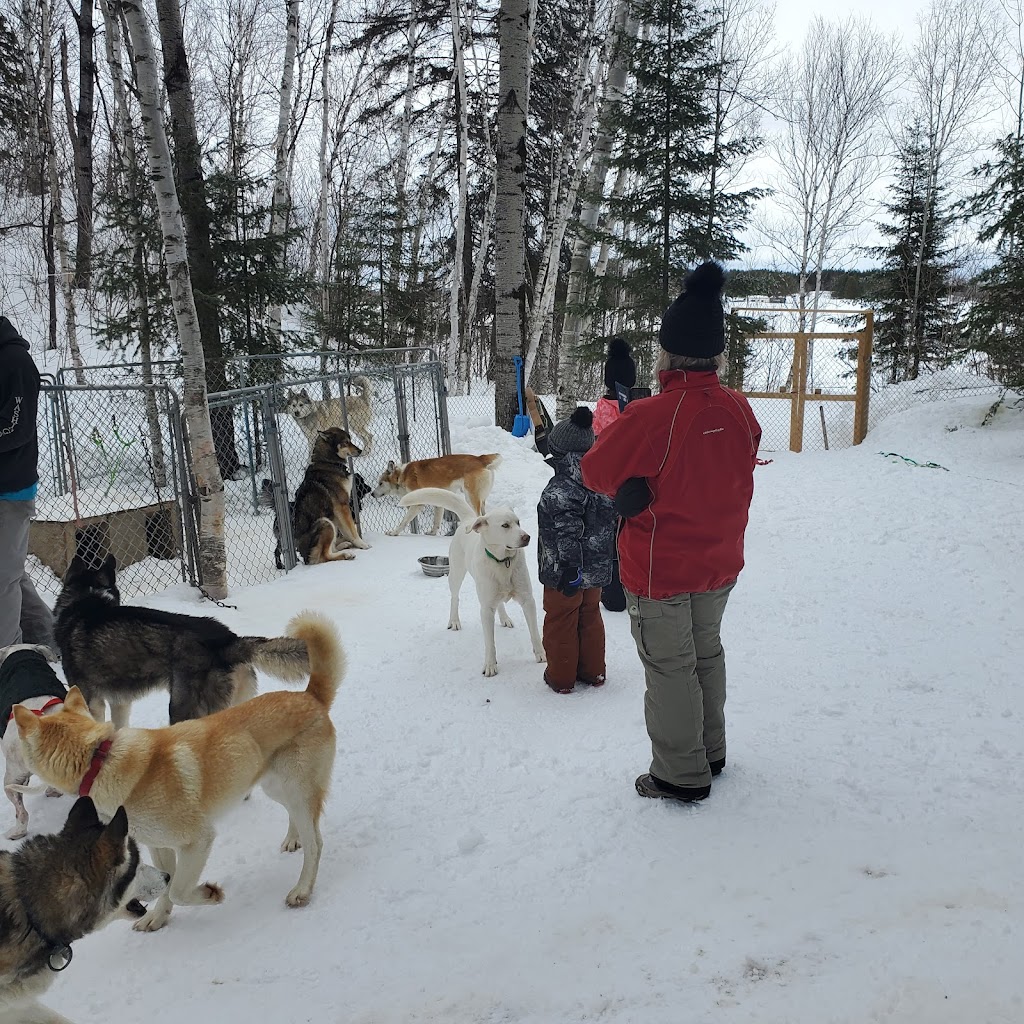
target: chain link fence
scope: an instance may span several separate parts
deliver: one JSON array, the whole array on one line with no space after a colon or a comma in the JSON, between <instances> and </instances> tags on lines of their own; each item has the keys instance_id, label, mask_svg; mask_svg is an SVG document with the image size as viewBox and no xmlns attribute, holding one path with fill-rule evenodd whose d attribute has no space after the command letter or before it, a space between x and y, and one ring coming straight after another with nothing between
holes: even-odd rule
<instances>
[{"instance_id":1,"label":"chain link fence","mask_svg":"<svg viewBox=\"0 0 1024 1024\"><path fill-rule=\"evenodd\" d=\"M125 597L157 591L184 581L195 583L195 541L185 511L188 505L188 470L184 452L179 402L171 389L160 384L70 385L44 379L41 386L39 424L39 487L29 541L28 571L39 589L56 595L64 573L76 554L95 567L111 554L117 559L119 587Z\"/></svg>"},{"instance_id":2,"label":"chain link fence","mask_svg":"<svg viewBox=\"0 0 1024 1024\"><path fill-rule=\"evenodd\" d=\"M375 499L371 493L388 464L440 456L451 451L441 364L423 361L321 373L313 362L305 366L283 365L286 379L210 395L211 421L230 431L241 463L235 478L225 481L229 585L238 586L259 583L293 567L296 561L291 525L291 510L295 491L305 475L317 429L338 425L348 430L363 453L349 461L353 478L352 507L362 534L382 533L398 525L403 511L391 498ZM224 436L215 431L215 445L223 444Z\"/></svg>"}]
</instances>

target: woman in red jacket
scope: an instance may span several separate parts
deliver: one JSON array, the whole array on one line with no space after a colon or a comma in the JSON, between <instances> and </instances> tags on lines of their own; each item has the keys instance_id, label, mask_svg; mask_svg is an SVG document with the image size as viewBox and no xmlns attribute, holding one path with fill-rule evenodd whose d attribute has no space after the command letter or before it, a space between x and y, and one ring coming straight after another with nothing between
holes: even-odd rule
<instances>
[{"instance_id":1,"label":"woman in red jacket","mask_svg":"<svg viewBox=\"0 0 1024 1024\"><path fill-rule=\"evenodd\" d=\"M721 293L725 276L718 263L704 263L688 277L683 291L663 315L658 366L661 394L628 404L617 421L605 429L580 465L587 488L615 497L618 511L626 519L619 536L619 560L634 640L646 673L645 714L653 752L651 771L635 781L639 795L689 801L705 799L726 762L725 727L726 671L719 630L728 598L743 564L743 541L753 489L753 474L761 430L745 397L721 385L717 373L724 364L725 330Z\"/></svg>"}]
</instances>

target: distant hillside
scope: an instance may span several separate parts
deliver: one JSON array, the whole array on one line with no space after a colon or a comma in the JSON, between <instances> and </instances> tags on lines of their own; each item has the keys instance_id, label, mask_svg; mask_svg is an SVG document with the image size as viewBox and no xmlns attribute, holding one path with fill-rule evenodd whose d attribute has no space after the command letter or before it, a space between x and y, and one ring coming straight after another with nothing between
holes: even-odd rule
<instances>
[{"instance_id":1,"label":"distant hillside","mask_svg":"<svg viewBox=\"0 0 1024 1024\"><path fill-rule=\"evenodd\" d=\"M755 295L784 296L795 294L798 288L798 276L792 273L769 269L729 270L727 290L731 299ZM882 271L873 270L825 270L822 276L822 290L831 292L835 298L855 301L876 298L878 294Z\"/></svg>"}]
</instances>

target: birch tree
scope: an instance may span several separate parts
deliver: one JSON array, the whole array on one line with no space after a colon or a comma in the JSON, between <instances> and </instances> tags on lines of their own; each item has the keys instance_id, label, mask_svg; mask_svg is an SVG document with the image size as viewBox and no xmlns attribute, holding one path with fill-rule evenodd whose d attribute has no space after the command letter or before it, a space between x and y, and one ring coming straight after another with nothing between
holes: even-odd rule
<instances>
[{"instance_id":1,"label":"birch tree","mask_svg":"<svg viewBox=\"0 0 1024 1024\"><path fill-rule=\"evenodd\" d=\"M211 234L211 218L202 163L202 151L197 130L191 72L185 45L179 0L156 0L156 9L163 54L163 70L175 155L174 168L179 210L186 228L183 241L187 248L189 269L194 286L194 298L206 362L207 383L213 393L227 388L223 344L217 299L219 288L217 271L213 258ZM239 472L240 464L235 445L234 425L230 407L221 405L212 414L220 476L232 478Z\"/></svg>"},{"instance_id":2,"label":"birch tree","mask_svg":"<svg viewBox=\"0 0 1024 1024\"><path fill-rule=\"evenodd\" d=\"M919 33L912 61L911 83L915 96L914 108L922 117L927 144L927 181L924 198L925 212L918 242L910 316L912 324L920 318L919 308L924 300L924 279L931 243L931 216L949 164L979 112L979 101L994 78L991 60L993 27L985 8L966 0L934 0L919 21Z\"/></svg>"},{"instance_id":3,"label":"birch tree","mask_svg":"<svg viewBox=\"0 0 1024 1024\"><path fill-rule=\"evenodd\" d=\"M468 100L465 67L465 48L466 38L459 0L451 0L451 10L454 62L455 100L458 113L457 148L458 186L455 225L455 248L452 268L449 307L449 339L447 355L447 376L449 392L456 394L462 394L461 379L458 372L460 351L465 343L463 336L463 303L464 259L468 197Z\"/></svg>"},{"instance_id":4,"label":"birch tree","mask_svg":"<svg viewBox=\"0 0 1024 1024\"><path fill-rule=\"evenodd\" d=\"M516 409L516 378L513 357L525 351L527 288L525 254L525 201L531 17L531 0L501 0L498 18L499 68L499 88L497 112L495 237L495 366L491 368L495 386L495 423L507 429L511 428Z\"/></svg>"},{"instance_id":5,"label":"birch tree","mask_svg":"<svg viewBox=\"0 0 1024 1024\"><path fill-rule=\"evenodd\" d=\"M774 146L780 173L774 184L777 202L784 208L789 221L769 229L774 241L789 252L798 276L800 330L805 329L807 292L812 270L818 275L813 308L817 309L821 269L851 227L864 221L864 198L877 179L879 147L876 135L892 97L892 89L899 69L897 45L862 19L851 17L840 23L830 23L819 17L812 21L798 57L784 66L781 73L783 131Z\"/></svg>"},{"instance_id":6,"label":"birch tree","mask_svg":"<svg viewBox=\"0 0 1024 1024\"><path fill-rule=\"evenodd\" d=\"M217 459L207 397L206 364L185 239L185 226L177 194L163 118L155 50L144 11L133 0L117 0L128 25L134 53L134 66L143 126L160 219L168 277L183 362L185 412L199 501L199 569L204 593L213 600L221 600L227 595L224 486Z\"/></svg>"},{"instance_id":7,"label":"birch tree","mask_svg":"<svg viewBox=\"0 0 1024 1024\"><path fill-rule=\"evenodd\" d=\"M270 234L275 239L284 234L289 203L289 183L290 179L289 142L291 123L294 70L298 45L300 0L286 0L286 40L283 69L279 93L278 118L274 147L274 182ZM268 316L271 339L280 339L282 323L282 306L276 303L269 308ZM335 14L332 10L332 31Z\"/></svg>"},{"instance_id":8,"label":"birch tree","mask_svg":"<svg viewBox=\"0 0 1024 1024\"><path fill-rule=\"evenodd\" d=\"M636 23L629 17L629 0L616 0L609 40L608 68L598 121L599 126L583 191L583 203L575 233L567 283L567 291L559 354L559 374L557 390L557 416L568 416L577 403L581 331L584 320L585 289L591 271L590 260L615 139L615 132L607 113L623 96L627 81L628 67L628 39L636 30Z\"/></svg>"}]
</instances>

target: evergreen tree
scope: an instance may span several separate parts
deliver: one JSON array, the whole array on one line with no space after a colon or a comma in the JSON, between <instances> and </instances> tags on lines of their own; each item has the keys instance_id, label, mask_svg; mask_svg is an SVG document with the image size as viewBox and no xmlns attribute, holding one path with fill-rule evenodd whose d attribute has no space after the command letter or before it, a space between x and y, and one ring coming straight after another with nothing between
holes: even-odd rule
<instances>
[{"instance_id":1,"label":"evergreen tree","mask_svg":"<svg viewBox=\"0 0 1024 1024\"><path fill-rule=\"evenodd\" d=\"M614 113L622 144L614 165L628 174L628 186L610 203L609 218L622 221L623 237L615 242L621 257L617 275L605 283L606 302L617 303L613 293L623 287L627 303L656 316L665 308L688 267L702 259L731 260L744 249L738 235L760 190L733 191L709 186L713 169L725 169L750 152L755 142L749 138L715 139L714 90L722 69L714 54L718 14L700 0L640 0L630 11L641 27L630 43L630 71L633 87Z\"/></svg>"},{"instance_id":2,"label":"evergreen tree","mask_svg":"<svg viewBox=\"0 0 1024 1024\"><path fill-rule=\"evenodd\" d=\"M978 277L979 296L967 318L966 327L967 338L971 347L988 355L994 376L1009 387L1024 389L1024 247L1021 235L1024 230L1024 141L1019 134L1012 134L996 142L998 158L978 168L974 173L987 182L986 187L965 205L967 214L980 218L982 225L978 240L996 245L997 262Z\"/></svg>"},{"instance_id":3,"label":"evergreen tree","mask_svg":"<svg viewBox=\"0 0 1024 1024\"><path fill-rule=\"evenodd\" d=\"M954 318L948 299L955 265L946 246L952 218L945 204L945 192L940 183L929 188L929 145L920 121L909 127L899 148L897 176L889 200L882 205L890 218L877 226L889 243L871 251L882 260L881 300L875 335L875 361L883 367L890 382L917 378L921 370L951 357Z\"/></svg>"}]
</instances>

